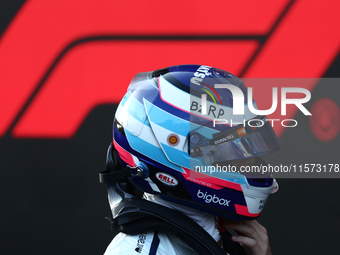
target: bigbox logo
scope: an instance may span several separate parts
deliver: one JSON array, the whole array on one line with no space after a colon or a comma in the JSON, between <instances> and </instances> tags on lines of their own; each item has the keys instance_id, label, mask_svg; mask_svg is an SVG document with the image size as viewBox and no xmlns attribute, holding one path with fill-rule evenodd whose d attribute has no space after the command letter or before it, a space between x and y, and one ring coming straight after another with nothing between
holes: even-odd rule
<instances>
[{"instance_id":1,"label":"bigbox logo","mask_svg":"<svg viewBox=\"0 0 340 255\"><path fill-rule=\"evenodd\" d=\"M200 188L197 193L197 197L204 200L206 204L213 203L218 204L224 206L228 206L229 208L229 203L232 201L224 198L220 198L215 194L211 195L206 192L205 193L201 191L200 192Z\"/></svg>"}]
</instances>

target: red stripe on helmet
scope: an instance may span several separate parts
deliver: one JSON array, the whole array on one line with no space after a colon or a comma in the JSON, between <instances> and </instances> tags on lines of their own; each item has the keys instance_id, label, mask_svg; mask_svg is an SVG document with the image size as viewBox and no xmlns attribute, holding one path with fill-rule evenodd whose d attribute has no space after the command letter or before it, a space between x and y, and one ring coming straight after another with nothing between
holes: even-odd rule
<instances>
[{"instance_id":1,"label":"red stripe on helmet","mask_svg":"<svg viewBox=\"0 0 340 255\"><path fill-rule=\"evenodd\" d=\"M114 146L118 153L121 159L130 166L133 167L135 167L135 163L132 155L123 148L114 140L113 139Z\"/></svg>"},{"instance_id":2,"label":"red stripe on helmet","mask_svg":"<svg viewBox=\"0 0 340 255\"><path fill-rule=\"evenodd\" d=\"M213 177L207 177L207 175L197 172L194 171L183 167L186 173L182 173L184 178L189 181L197 183L204 186L207 186L214 189L219 190L223 188L228 188L240 191L242 191L241 185L236 183L225 180L220 179Z\"/></svg>"}]
</instances>

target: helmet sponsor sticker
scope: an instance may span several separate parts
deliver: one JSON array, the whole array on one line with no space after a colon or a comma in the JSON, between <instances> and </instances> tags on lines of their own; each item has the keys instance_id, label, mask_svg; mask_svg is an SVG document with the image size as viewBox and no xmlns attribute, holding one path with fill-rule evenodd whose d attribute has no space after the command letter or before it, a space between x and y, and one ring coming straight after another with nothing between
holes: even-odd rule
<instances>
[{"instance_id":1,"label":"helmet sponsor sticker","mask_svg":"<svg viewBox=\"0 0 340 255\"><path fill-rule=\"evenodd\" d=\"M229 203L232 201L224 198L220 198L215 194L211 195L207 193L209 192L203 192L199 189L197 193L197 197L204 200L204 202L208 204L211 203L219 203L217 204L224 206L228 206L229 208Z\"/></svg>"},{"instance_id":2,"label":"helmet sponsor sticker","mask_svg":"<svg viewBox=\"0 0 340 255\"><path fill-rule=\"evenodd\" d=\"M264 117L259 117L259 119L253 119L248 121L248 125L250 126L245 126L241 127L236 130L232 131L222 132L218 134L213 134L213 139L209 141L210 145L217 145L221 143L232 141L236 139L251 133L265 125L265 121L267 121L267 119L264 115ZM253 122L253 125L249 124L251 122Z\"/></svg>"},{"instance_id":3,"label":"helmet sponsor sticker","mask_svg":"<svg viewBox=\"0 0 340 255\"><path fill-rule=\"evenodd\" d=\"M267 200L268 199L262 199L264 200L260 200L259 204L260 204L258 209L263 209L265 204Z\"/></svg>"},{"instance_id":4,"label":"helmet sponsor sticker","mask_svg":"<svg viewBox=\"0 0 340 255\"><path fill-rule=\"evenodd\" d=\"M157 174L156 172L156 178L161 182L166 185L171 186L177 186L178 184L178 180L174 177L169 174L165 173L158 172Z\"/></svg>"},{"instance_id":5,"label":"helmet sponsor sticker","mask_svg":"<svg viewBox=\"0 0 340 255\"><path fill-rule=\"evenodd\" d=\"M185 178L188 180L199 184L202 185L209 187L213 186L212 185L212 184L201 180L197 179L194 178L189 176L190 177Z\"/></svg>"}]
</instances>

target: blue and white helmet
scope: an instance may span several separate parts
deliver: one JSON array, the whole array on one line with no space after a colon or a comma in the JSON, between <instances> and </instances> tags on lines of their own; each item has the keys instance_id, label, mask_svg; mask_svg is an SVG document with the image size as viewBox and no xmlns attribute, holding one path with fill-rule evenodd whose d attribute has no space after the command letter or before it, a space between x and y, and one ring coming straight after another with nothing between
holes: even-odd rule
<instances>
[{"instance_id":1,"label":"blue and white helmet","mask_svg":"<svg viewBox=\"0 0 340 255\"><path fill-rule=\"evenodd\" d=\"M126 94L120 103L115 116L113 131L113 145L118 153L119 159L123 167L130 166L143 165L145 170L143 177L137 176L128 179L132 184L143 192L160 195L161 198L214 214L221 217L240 220L250 220L259 216L269 195L275 192L278 187L274 178L270 175L252 175L236 166L235 161L253 158L256 165L265 164L258 156L268 154L280 149L280 143L271 126L264 116L256 116L245 107L242 115L233 113L234 94L231 87L227 89L224 85L231 85L244 93L243 106L247 106L247 89L240 79L228 72L213 67L194 65L178 65L151 72L139 73L133 78ZM251 119L252 125L246 125Z\"/></svg>"}]
</instances>

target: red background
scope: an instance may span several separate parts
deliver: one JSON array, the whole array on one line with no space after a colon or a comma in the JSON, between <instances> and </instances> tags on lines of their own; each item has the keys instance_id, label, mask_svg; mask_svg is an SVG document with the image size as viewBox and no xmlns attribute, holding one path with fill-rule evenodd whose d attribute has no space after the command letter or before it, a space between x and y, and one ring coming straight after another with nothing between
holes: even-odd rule
<instances>
[{"instance_id":1,"label":"red background","mask_svg":"<svg viewBox=\"0 0 340 255\"><path fill-rule=\"evenodd\" d=\"M219 1L112 1L62 1L27 0L0 3L0 142L1 200L3 204L1 242L2 254L34 253L39 254L81 253L86 254L102 253L114 235L102 217L110 214L106 200L105 188L97 184L97 173L104 168L106 147L111 139L111 129L114 111L134 74L177 64L204 64L227 70L241 77L313 78L338 77L340 65L339 2L335 0ZM299 254L336 254L338 250L336 237L340 226L339 181L327 179L300 180L282 179L280 191L271 198L260 220L269 230L273 253L280 254L294 253ZM300 124L296 129L285 130L278 125L275 129L284 148L271 159L273 163L339 163L339 116L337 108L339 104L339 86L322 86L316 82L301 85L312 92L312 100L305 105L309 111L320 98L332 103L321 109L330 117L310 120L295 109L289 109L286 118L296 118ZM254 88L255 98L260 109L270 106L271 86ZM335 135L325 141L317 135L323 132L313 125L328 125ZM278 118L278 111L269 117Z\"/></svg>"}]
</instances>

